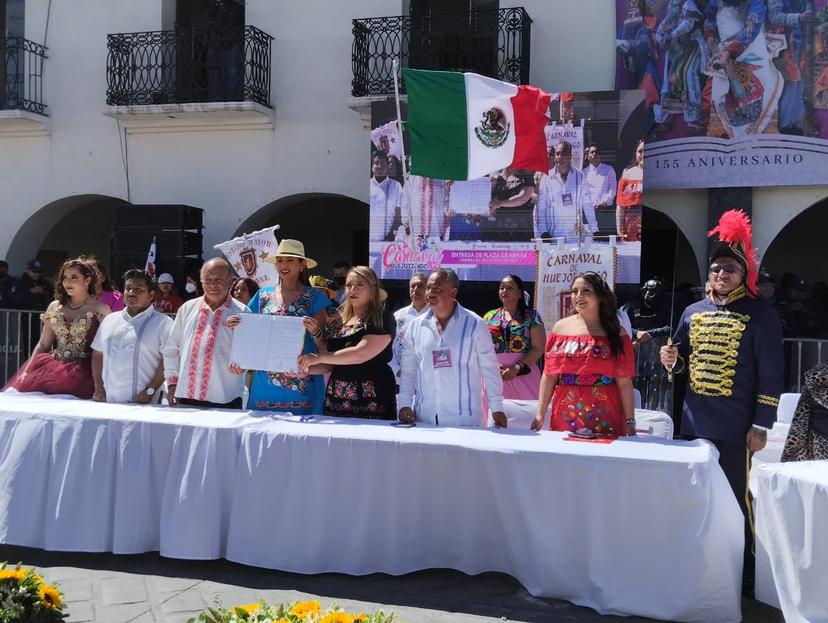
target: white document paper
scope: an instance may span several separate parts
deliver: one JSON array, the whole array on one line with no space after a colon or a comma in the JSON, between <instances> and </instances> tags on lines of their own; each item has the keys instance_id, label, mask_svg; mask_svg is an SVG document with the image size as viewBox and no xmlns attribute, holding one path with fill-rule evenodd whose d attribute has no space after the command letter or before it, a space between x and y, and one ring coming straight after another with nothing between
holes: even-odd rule
<instances>
[{"instance_id":1,"label":"white document paper","mask_svg":"<svg viewBox=\"0 0 828 623\"><path fill-rule=\"evenodd\" d=\"M230 359L244 369L274 372L298 373L298 357L302 354L306 329L302 317L249 314L240 314L241 321L234 331Z\"/></svg>"},{"instance_id":2,"label":"white document paper","mask_svg":"<svg viewBox=\"0 0 828 623\"><path fill-rule=\"evenodd\" d=\"M470 180L453 182L451 187L449 201L449 209L459 214L467 214L488 216L490 212L491 190L491 179L486 177Z\"/></svg>"}]
</instances>

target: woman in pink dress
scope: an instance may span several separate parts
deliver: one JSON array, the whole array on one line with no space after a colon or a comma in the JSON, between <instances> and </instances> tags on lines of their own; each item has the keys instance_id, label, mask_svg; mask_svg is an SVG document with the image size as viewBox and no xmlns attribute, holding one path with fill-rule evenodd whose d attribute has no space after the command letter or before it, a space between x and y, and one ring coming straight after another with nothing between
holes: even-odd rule
<instances>
[{"instance_id":1,"label":"woman in pink dress","mask_svg":"<svg viewBox=\"0 0 828 623\"><path fill-rule=\"evenodd\" d=\"M484 319L489 329L500 366L504 398L511 399L533 400L537 399L541 377L537 362L543 355L545 339L545 330L540 315L527 304L522 280L517 275L507 275L501 280L498 292L502 306L485 314Z\"/></svg>"},{"instance_id":2,"label":"woman in pink dress","mask_svg":"<svg viewBox=\"0 0 828 623\"><path fill-rule=\"evenodd\" d=\"M96 273L88 263L80 259L71 259L63 263L56 284L56 298L41 316L43 327L40 339L31 356L3 389L12 388L20 392L42 392L48 394L67 394L88 399L92 397L94 387L91 372L91 345L102 318L110 313L110 309L95 297Z\"/></svg>"},{"instance_id":3,"label":"woman in pink dress","mask_svg":"<svg viewBox=\"0 0 828 623\"><path fill-rule=\"evenodd\" d=\"M576 313L557 322L548 336L544 372L540 385L538 409L536 417L531 426L532 430L542 430L550 399L553 405L549 429L612 436L635 435L634 400L633 395L634 357L631 341L618 323L616 298L606 281L598 273L588 272L581 275L572 282L572 303Z\"/></svg>"},{"instance_id":4,"label":"woman in pink dress","mask_svg":"<svg viewBox=\"0 0 828 623\"><path fill-rule=\"evenodd\" d=\"M108 306L111 311L118 311L123 310L125 306L122 294L111 280L108 275L104 266L98 259L93 256L82 256L79 258L90 264L96 274L95 289L95 295L100 301Z\"/></svg>"}]
</instances>

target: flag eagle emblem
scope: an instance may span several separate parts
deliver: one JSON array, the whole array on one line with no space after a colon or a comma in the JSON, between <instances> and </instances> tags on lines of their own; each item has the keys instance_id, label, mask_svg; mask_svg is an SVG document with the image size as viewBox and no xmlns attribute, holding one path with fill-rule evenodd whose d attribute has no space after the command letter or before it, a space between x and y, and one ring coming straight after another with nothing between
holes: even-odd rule
<instances>
[{"instance_id":1,"label":"flag eagle emblem","mask_svg":"<svg viewBox=\"0 0 828 623\"><path fill-rule=\"evenodd\" d=\"M510 125L507 120L504 111L496 107L492 107L484 113L480 124L474 128L475 134L480 142L486 147L495 148L501 147L506 141L508 137L510 129Z\"/></svg>"}]
</instances>

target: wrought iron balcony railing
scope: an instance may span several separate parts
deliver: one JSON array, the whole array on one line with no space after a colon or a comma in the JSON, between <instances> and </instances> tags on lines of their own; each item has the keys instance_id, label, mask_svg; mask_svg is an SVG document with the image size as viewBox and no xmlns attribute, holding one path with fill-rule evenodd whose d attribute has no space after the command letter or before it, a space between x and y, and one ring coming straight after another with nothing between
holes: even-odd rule
<instances>
[{"instance_id":1,"label":"wrought iron balcony railing","mask_svg":"<svg viewBox=\"0 0 828 623\"><path fill-rule=\"evenodd\" d=\"M178 30L112 34L108 35L107 82L107 105L153 105L160 104L251 101L270 107L272 37L251 25L232 29Z\"/></svg>"},{"instance_id":2,"label":"wrought iron balcony railing","mask_svg":"<svg viewBox=\"0 0 828 623\"><path fill-rule=\"evenodd\" d=\"M47 47L20 37L0 35L0 83L0 110L22 110L47 116L47 107L43 102L42 84L43 66Z\"/></svg>"},{"instance_id":3,"label":"wrought iron balcony railing","mask_svg":"<svg viewBox=\"0 0 828 623\"><path fill-rule=\"evenodd\" d=\"M529 82L530 38L532 20L523 8L481 9L457 13L416 15L359 19L353 20L352 66L353 70L352 95L363 96L393 93L393 60L399 59L401 67L441 70L471 71L517 84Z\"/></svg>"}]
</instances>

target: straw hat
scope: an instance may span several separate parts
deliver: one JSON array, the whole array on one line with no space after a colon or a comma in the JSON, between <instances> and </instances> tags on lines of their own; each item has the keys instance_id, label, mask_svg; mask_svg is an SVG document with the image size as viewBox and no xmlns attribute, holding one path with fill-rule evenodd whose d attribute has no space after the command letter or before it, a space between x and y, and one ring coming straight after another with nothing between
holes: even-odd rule
<instances>
[{"instance_id":1,"label":"straw hat","mask_svg":"<svg viewBox=\"0 0 828 623\"><path fill-rule=\"evenodd\" d=\"M313 269L319 264L314 260L305 256L305 252L303 243L297 240L291 239L283 239L280 243L275 254L266 258L265 261L269 263L275 264L278 257L293 257L305 260L307 269Z\"/></svg>"},{"instance_id":2,"label":"straw hat","mask_svg":"<svg viewBox=\"0 0 828 623\"><path fill-rule=\"evenodd\" d=\"M320 275L312 275L309 280L311 286L321 290L330 298L335 297L338 288L334 281Z\"/></svg>"}]
</instances>

